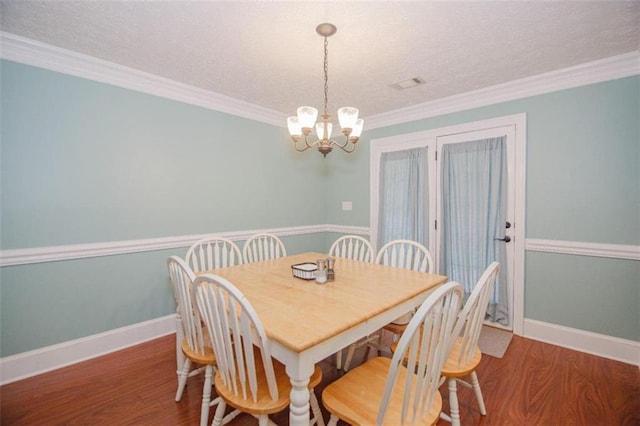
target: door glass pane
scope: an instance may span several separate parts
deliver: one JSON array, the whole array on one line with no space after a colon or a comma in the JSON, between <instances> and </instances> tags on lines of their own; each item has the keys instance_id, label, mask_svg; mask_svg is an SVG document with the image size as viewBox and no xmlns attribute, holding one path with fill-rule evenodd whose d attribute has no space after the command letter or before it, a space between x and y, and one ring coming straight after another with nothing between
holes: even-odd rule
<instances>
[{"instance_id":1,"label":"door glass pane","mask_svg":"<svg viewBox=\"0 0 640 426\"><path fill-rule=\"evenodd\" d=\"M420 243L428 247L428 196L427 147L383 153L381 159L379 182L379 205L378 236L377 247L396 239L409 239Z\"/></svg>"},{"instance_id":2,"label":"door glass pane","mask_svg":"<svg viewBox=\"0 0 640 426\"><path fill-rule=\"evenodd\" d=\"M440 272L465 287L465 295L470 294L475 284L489 264L496 260L502 265L506 265L505 242L498 240L504 237L505 231L507 200L507 177L506 136L466 142L443 144L441 151L441 168L442 212ZM501 274L497 279L493 296L488 309L488 319L505 326L509 326L508 293L505 276Z\"/></svg>"}]
</instances>

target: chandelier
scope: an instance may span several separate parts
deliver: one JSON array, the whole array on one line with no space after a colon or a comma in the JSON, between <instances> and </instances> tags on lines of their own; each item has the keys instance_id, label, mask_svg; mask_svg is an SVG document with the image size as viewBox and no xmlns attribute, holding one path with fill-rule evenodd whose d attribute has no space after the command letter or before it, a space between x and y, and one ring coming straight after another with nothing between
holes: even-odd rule
<instances>
[{"instance_id":1,"label":"chandelier","mask_svg":"<svg viewBox=\"0 0 640 426\"><path fill-rule=\"evenodd\" d=\"M324 23L317 26L316 32L324 38L324 110L320 122L316 123L318 110L310 106L302 106L297 109L297 116L289 117L287 121L288 129L296 150L302 152L315 146L324 157L331 152L334 145L348 153L353 152L363 129L364 121L358 118L359 112L357 108L349 107L343 107L338 110L338 120L344 136L344 142L338 142L332 139L333 125L330 121L331 117L327 112L328 96L328 42L327 38L336 33L337 29L333 24ZM311 141L309 137L315 125L317 140Z\"/></svg>"}]
</instances>

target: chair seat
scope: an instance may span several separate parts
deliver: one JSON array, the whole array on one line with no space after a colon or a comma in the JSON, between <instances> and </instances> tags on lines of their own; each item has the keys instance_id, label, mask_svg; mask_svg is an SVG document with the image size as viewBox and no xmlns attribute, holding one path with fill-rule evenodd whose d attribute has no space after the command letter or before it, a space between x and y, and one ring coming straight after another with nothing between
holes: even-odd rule
<instances>
[{"instance_id":1,"label":"chair seat","mask_svg":"<svg viewBox=\"0 0 640 426\"><path fill-rule=\"evenodd\" d=\"M402 335L402 334L407 327L408 324L403 324L389 323L383 327L384 329L393 333L397 335Z\"/></svg>"},{"instance_id":2,"label":"chair seat","mask_svg":"<svg viewBox=\"0 0 640 426\"><path fill-rule=\"evenodd\" d=\"M211 364L216 364L216 359L213 350L209 344L205 342L204 350L204 354L201 354L194 351L189 347L186 337L182 341L182 345L181 345L183 353L193 362L204 365Z\"/></svg>"},{"instance_id":3,"label":"chair seat","mask_svg":"<svg viewBox=\"0 0 640 426\"><path fill-rule=\"evenodd\" d=\"M481 360L481 352L478 346L476 345L473 350L473 355L470 361L465 364L459 365L458 361L460 354L462 339L460 336L456 341L442 370L443 376L450 377L463 377L468 375L475 370L475 369L479 364Z\"/></svg>"},{"instance_id":4,"label":"chair seat","mask_svg":"<svg viewBox=\"0 0 640 426\"><path fill-rule=\"evenodd\" d=\"M376 357L353 369L347 374L326 387L322 396L324 406L331 413L348 423L353 424L367 425L376 424L378 410L380 406L384 391L391 359L382 357ZM400 384L404 383L407 373L407 368L400 367L396 384L388 406L384 421L384 425L401 425L401 415L404 390ZM433 425L438 421L442 406L442 399L440 393L436 391L434 402L425 417L416 421L415 425Z\"/></svg>"},{"instance_id":5,"label":"chair seat","mask_svg":"<svg viewBox=\"0 0 640 426\"><path fill-rule=\"evenodd\" d=\"M273 366L278 388L278 400L272 400L267 386L266 377L263 364L259 362L255 365L258 382L257 400L255 402L250 396L245 401L240 386L238 389L238 394L224 384L220 371L216 372L215 379L215 387L219 396L229 405L244 412L256 415L272 414L283 410L289 405L290 399L291 384L284 365L273 358ZM320 383L322 379L322 370L316 365L308 386L310 391ZM256 359L260 359L259 354L256 352Z\"/></svg>"}]
</instances>

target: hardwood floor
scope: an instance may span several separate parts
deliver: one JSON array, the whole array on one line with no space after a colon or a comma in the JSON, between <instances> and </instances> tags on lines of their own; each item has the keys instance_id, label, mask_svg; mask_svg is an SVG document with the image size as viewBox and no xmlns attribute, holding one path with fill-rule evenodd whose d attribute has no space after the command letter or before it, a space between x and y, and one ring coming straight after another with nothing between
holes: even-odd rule
<instances>
[{"instance_id":1,"label":"hardwood floor","mask_svg":"<svg viewBox=\"0 0 640 426\"><path fill-rule=\"evenodd\" d=\"M191 379L180 403L174 401L176 386L174 336L168 336L144 344L48 373L0 387L0 425L175 425L198 424L203 380L201 376ZM458 391L463 425L479 424L490 425L640 425L640 371L638 367L515 336L502 360L484 355L478 371L488 414L484 417L480 415L471 390L462 388ZM330 357L321 363L324 374L323 384L315 390L320 397L323 386L338 377ZM254 418L243 415L233 421L232 425L258 424ZM287 411L271 417L279 425L289 424ZM446 383L441 389L445 407L448 412ZM353 360L362 361L362 352ZM450 424L440 419L439 425Z\"/></svg>"}]
</instances>

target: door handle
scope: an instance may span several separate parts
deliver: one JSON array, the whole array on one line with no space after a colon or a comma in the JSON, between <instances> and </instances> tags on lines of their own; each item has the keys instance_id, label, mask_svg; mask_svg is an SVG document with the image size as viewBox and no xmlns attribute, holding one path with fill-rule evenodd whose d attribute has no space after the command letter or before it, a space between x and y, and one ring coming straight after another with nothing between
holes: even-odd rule
<instances>
[{"instance_id":1,"label":"door handle","mask_svg":"<svg viewBox=\"0 0 640 426\"><path fill-rule=\"evenodd\" d=\"M509 243L511 241L511 237L507 236L503 237L505 238L494 238L494 240L500 241L504 241L505 243Z\"/></svg>"}]
</instances>

